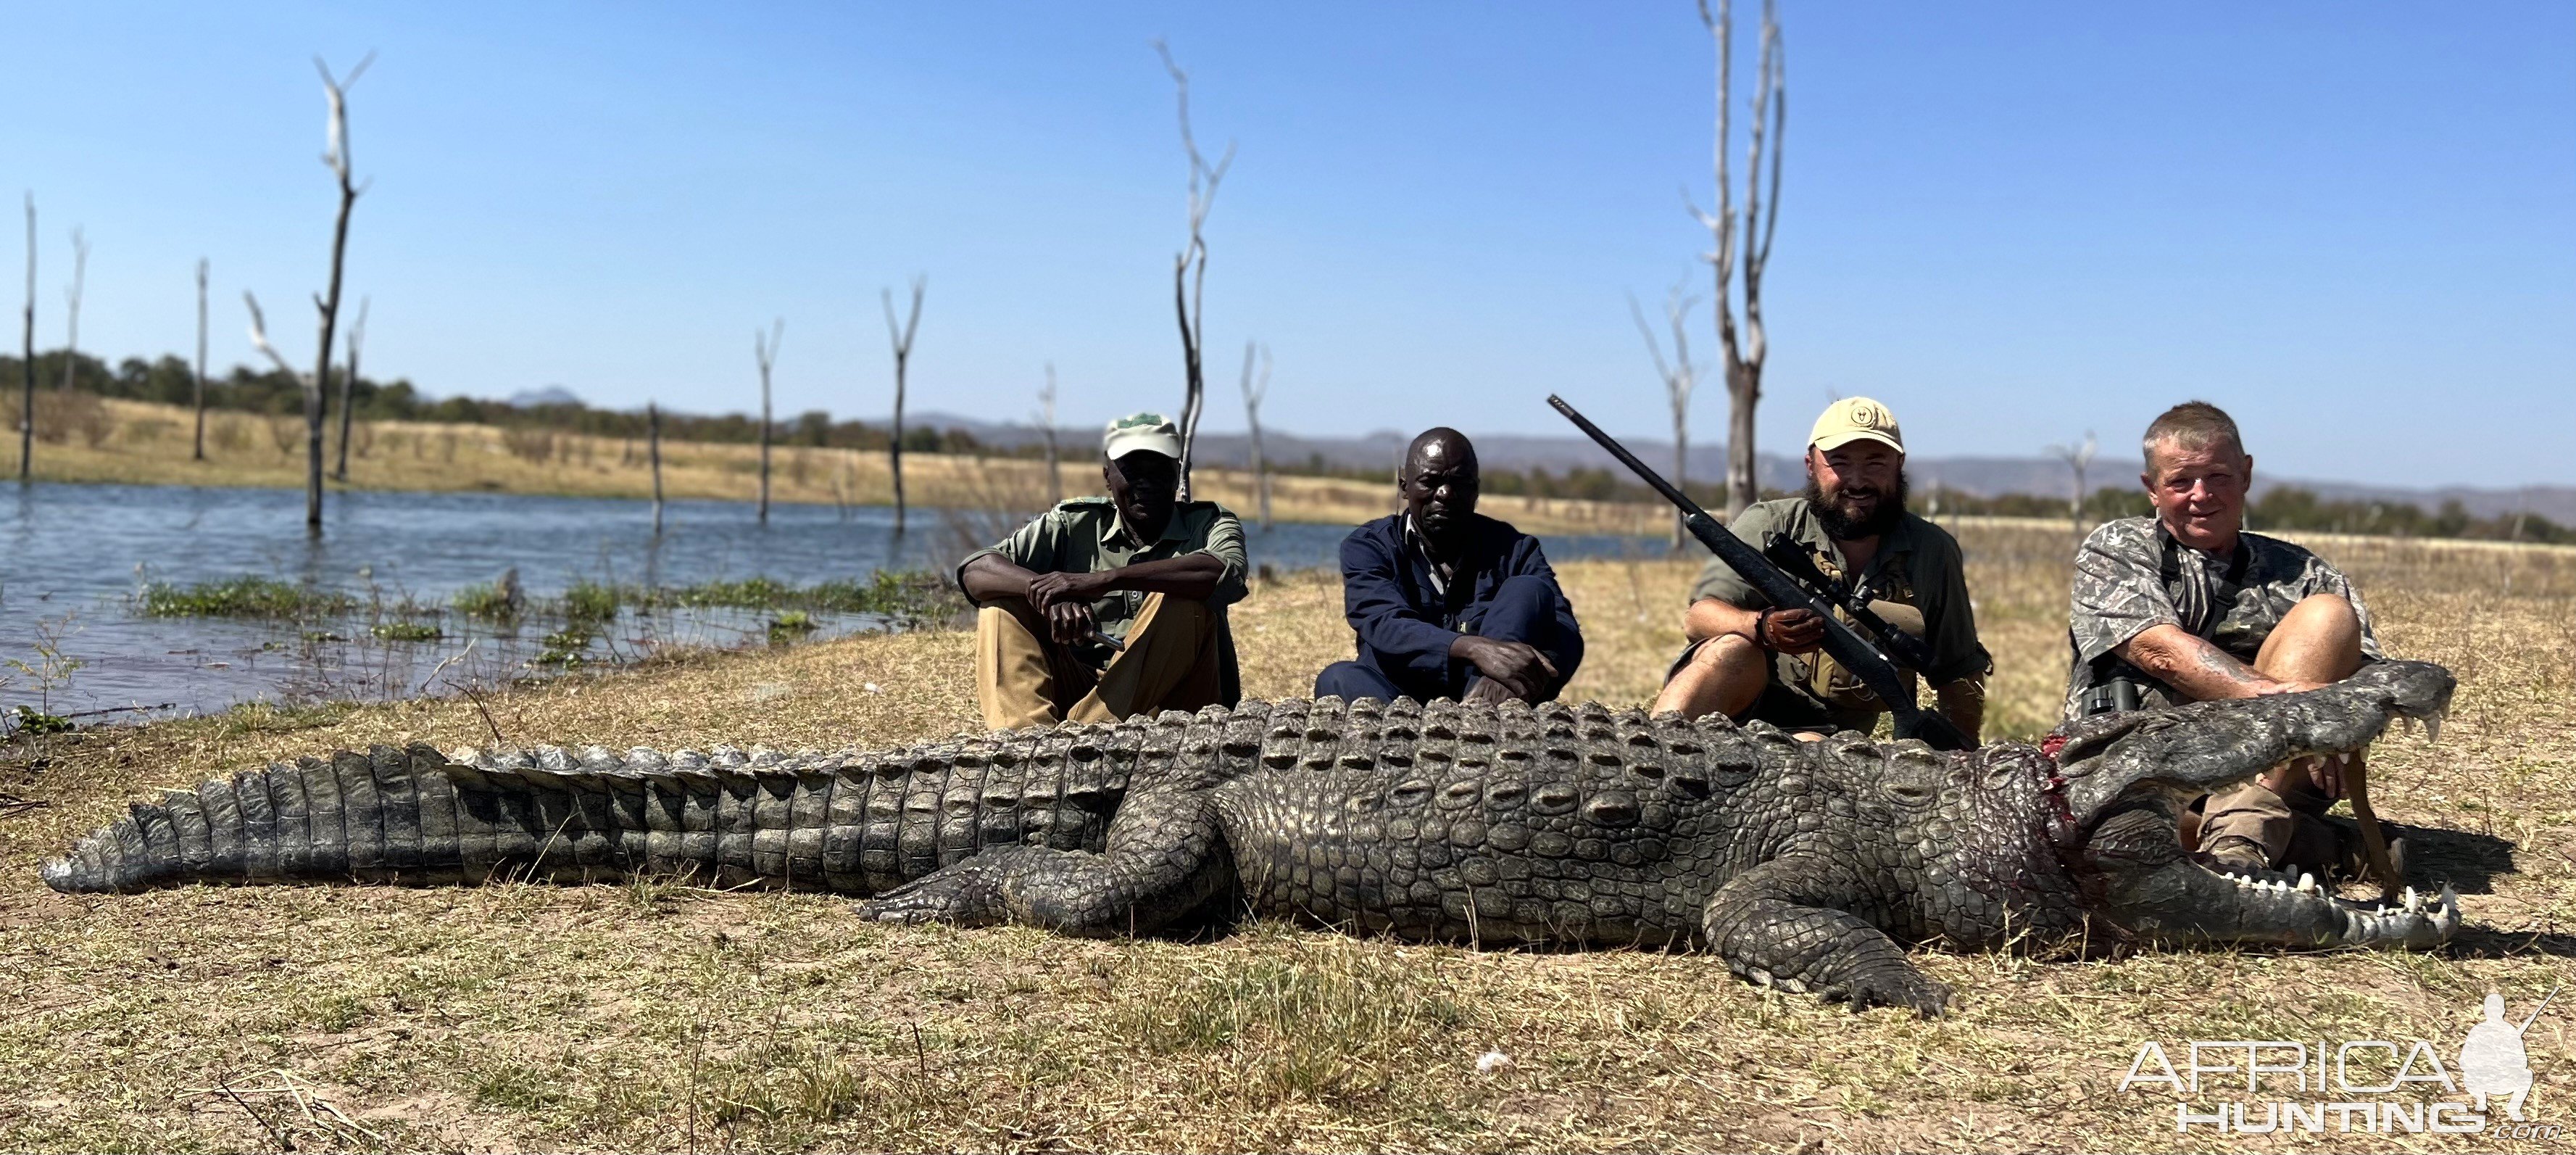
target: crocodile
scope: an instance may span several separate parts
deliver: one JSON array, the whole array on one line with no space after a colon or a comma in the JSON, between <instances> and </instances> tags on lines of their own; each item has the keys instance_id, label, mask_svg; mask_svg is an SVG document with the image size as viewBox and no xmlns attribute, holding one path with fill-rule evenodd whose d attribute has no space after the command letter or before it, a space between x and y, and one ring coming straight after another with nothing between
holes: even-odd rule
<instances>
[{"instance_id":1,"label":"crocodile","mask_svg":"<svg viewBox=\"0 0 2576 1155\"><path fill-rule=\"evenodd\" d=\"M57 891L124 892L194 881L348 880L422 885L516 878L578 883L654 875L865 896L859 915L889 922L1023 923L1079 935L1149 934L1215 904L1363 933L1475 944L1625 944L1705 947L1743 977L1854 1004L1941 1013L1953 995L1909 961L1904 944L2013 950L2080 937L2096 945L2438 948L2460 925L2451 890L2364 905L2339 900L2313 878L2222 872L2182 849L2177 824L2191 798L2302 756L2359 749L2400 718L2437 726L2454 684L2441 666L2392 660L2322 690L2112 715L2068 725L2042 744L2004 743L1956 754L1851 734L1803 742L1768 726L1587 706L1313 699L970 736L887 751L467 750L383 746L267 766L142 804L40 870Z\"/></svg>"}]
</instances>

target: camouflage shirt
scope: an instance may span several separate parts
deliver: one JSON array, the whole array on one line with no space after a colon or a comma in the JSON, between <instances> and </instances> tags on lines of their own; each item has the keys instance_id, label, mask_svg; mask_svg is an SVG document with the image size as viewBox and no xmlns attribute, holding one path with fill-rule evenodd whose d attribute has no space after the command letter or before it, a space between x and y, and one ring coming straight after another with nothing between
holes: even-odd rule
<instances>
[{"instance_id":1,"label":"camouflage shirt","mask_svg":"<svg viewBox=\"0 0 2576 1155\"><path fill-rule=\"evenodd\" d=\"M2255 533L2240 533L2237 549L2223 557L2180 545L2154 516L2114 520L2096 528L2078 550L2071 592L2070 639L2072 658L2064 709L2068 718L2080 716L2083 694L2125 667L2113 651L2156 625L2176 625L2249 665L2288 610L2309 595L2334 594L2347 598L2361 621L2363 654L2372 661L2381 657L2367 606L2349 580L2330 564L2299 545ZM2131 669L2155 705L2180 701L2168 688Z\"/></svg>"},{"instance_id":2,"label":"camouflage shirt","mask_svg":"<svg viewBox=\"0 0 2576 1155\"><path fill-rule=\"evenodd\" d=\"M1067 500L1035 518L1001 542L969 555L958 564L960 589L964 567L982 557L996 555L1031 572L1093 573L1196 553L1211 554L1225 567L1207 604L1216 609L1230 605L1246 596L1247 555L1242 527L1236 514L1213 502L1180 503L1158 539L1144 543L1131 534L1109 497L1094 496ZM1146 594L1122 589L1111 593L1091 606L1102 635L1124 642Z\"/></svg>"}]
</instances>

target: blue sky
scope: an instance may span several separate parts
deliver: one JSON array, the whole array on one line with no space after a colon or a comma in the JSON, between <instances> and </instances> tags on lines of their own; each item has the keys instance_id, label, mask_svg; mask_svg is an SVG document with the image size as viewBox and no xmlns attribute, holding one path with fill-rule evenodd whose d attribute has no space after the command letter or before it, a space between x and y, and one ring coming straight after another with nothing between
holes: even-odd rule
<instances>
[{"instance_id":1,"label":"blue sky","mask_svg":"<svg viewBox=\"0 0 2576 1155\"><path fill-rule=\"evenodd\" d=\"M1275 350L1270 425L1313 434L1454 423L1470 430L1556 431L1541 398L1564 390L1615 430L1660 430L1662 399L1625 306L1685 277L1706 294L1705 241L1679 194L1710 195L1711 48L1687 0L1649 3L1327 5L12 5L12 123L0 146L0 190L34 189L42 215L38 343L59 346L73 223L93 242L81 345L118 358L192 344L194 261L214 261L216 363L251 361L239 291L258 291L282 346L307 361L331 207L314 52L341 66L380 53L352 95L357 171L374 181L353 222L350 293L374 298L365 367L443 393L494 395L559 383L598 403L707 410L756 404L753 329L783 315L779 409L881 415L891 378L877 291L928 274L913 404L995 418L1027 415L1046 362L1058 365L1068 424L1178 402L1169 266L1185 225L1172 90L1148 44L1160 35L1192 71L1201 141L1241 148L1209 222L1210 429L1242 426L1234 382L1247 337ZM1869 393L1896 408L1918 453L2020 455L2096 428L2116 448L2167 403L2202 395L2237 413L2267 473L2405 484L2576 483L2567 430L2576 427L2576 6L1873 4L1788 0L1789 167L1766 303L1774 340L1761 443L1793 447L1829 395ZM1723 430L1723 390L1711 383L1694 409L1702 438ZM0 258L12 287L22 259L14 223ZM1715 353L1704 314L1694 352Z\"/></svg>"}]
</instances>

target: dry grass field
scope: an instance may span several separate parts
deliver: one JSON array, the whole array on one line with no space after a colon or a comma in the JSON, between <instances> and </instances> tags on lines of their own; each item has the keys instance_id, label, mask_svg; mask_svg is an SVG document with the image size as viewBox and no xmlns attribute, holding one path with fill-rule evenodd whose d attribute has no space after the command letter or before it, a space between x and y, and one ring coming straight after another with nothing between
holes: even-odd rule
<instances>
[{"instance_id":1,"label":"dry grass field","mask_svg":"<svg viewBox=\"0 0 2576 1155\"><path fill-rule=\"evenodd\" d=\"M2472 927L2446 954L2149 954L2089 960L1922 953L1918 961L1964 996L1948 1019L1850 1011L1736 982L1709 957L1636 952L1471 952L1254 924L1205 941L1071 941L1023 930L887 929L856 923L841 900L653 885L409 890L339 886L182 889L117 899L57 897L37 884L34 864L144 792L284 756L376 741L486 742L487 720L464 700L235 713L135 730L97 730L1 768L0 883L0 1148L17 1149L1711 1149L2542 1149L2477 1135L2177 1136L2170 1095L2115 1090L2143 1039L2430 1039L2448 1063L2489 987L2505 991L2517 1019L2572 970L2576 815L2576 553L2340 540L2326 545L2363 583L2392 652L2447 662L2463 685L2441 745L2396 735L2374 757L2377 804L2416 841L2418 877L2457 882ZM896 743L970 727L967 638L919 633L702 659L491 696L489 721L513 742L807 746ZM1999 661L1993 728L2024 737L2046 728L2063 678L2064 532L1980 524L1963 528L1986 637ZM1688 562L1567 565L1593 654L1569 696L1641 703L1675 647ZM1288 696L1347 646L1330 577L1297 574L1261 586L1237 615L1251 692ZM2576 1015L2566 995L2529 1030L2536 1118L2576 1122Z\"/></svg>"},{"instance_id":2,"label":"dry grass field","mask_svg":"<svg viewBox=\"0 0 2576 1155\"><path fill-rule=\"evenodd\" d=\"M38 441L35 476L48 481L299 488L305 483L304 428L301 418L209 411L206 462L192 460L193 414L183 407L39 391L39 430L58 430L60 441ZM349 489L650 498L653 486L644 440L457 424L361 421L352 428ZM1026 509L1043 502L1048 492L1042 461L906 453L907 497L919 507ZM775 445L772 470L772 500L785 503L866 505L892 502L891 469L883 452ZM664 441L664 491L668 498L754 501L758 492L758 448L752 444ZM1539 533L1653 534L1668 524L1659 508L1623 503L1493 496L1485 511ZM1349 524L1393 512L1394 486L1324 477L1273 477L1273 511L1278 520ZM1251 517L1255 504L1248 473L1207 469L1194 472L1201 495ZM1067 442L1060 480L1068 497L1102 491L1094 442ZM19 449L14 436L0 440L0 476L15 477Z\"/></svg>"}]
</instances>

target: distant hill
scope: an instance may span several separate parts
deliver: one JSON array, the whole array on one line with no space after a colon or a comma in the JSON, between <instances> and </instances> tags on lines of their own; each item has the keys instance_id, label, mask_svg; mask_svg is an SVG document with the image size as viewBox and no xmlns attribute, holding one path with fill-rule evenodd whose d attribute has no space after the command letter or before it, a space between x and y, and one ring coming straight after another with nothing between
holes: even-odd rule
<instances>
[{"instance_id":1,"label":"distant hill","mask_svg":"<svg viewBox=\"0 0 2576 1155\"><path fill-rule=\"evenodd\" d=\"M518 391L506 398L506 403L516 408L531 408L553 405L583 405L582 397L562 385L550 385L539 389Z\"/></svg>"},{"instance_id":2,"label":"distant hill","mask_svg":"<svg viewBox=\"0 0 2576 1155\"><path fill-rule=\"evenodd\" d=\"M2282 485L2308 490L2327 500L2411 504L2430 512L2455 499L2472 515L2488 518L2528 511L2562 525L2576 524L2576 486L2538 486L2520 489L2449 487L2421 489L2319 479L2257 478L2256 495ZM1908 470L1917 491L1936 484L1981 497L2063 493L2071 482L2065 465L2050 458L1964 457L1917 457ZM1265 430L1265 453L1275 464L1304 463L1319 459L1332 467L1393 471L1412 434L1385 429L1352 437L1315 437ZM1495 467L1521 470L1617 467L1596 445L1575 435L1475 434L1480 460ZM992 422L941 412L907 414L908 425L962 429L985 443L1009 449L1037 442L1042 434L1034 425ZM1211 463L1239 467L1249 463L1248 439L1242 434L1202 433L1198 451ZM1799 459L1765 452L1757 456L1762 485L1793 490L1805 482ZM1694 444L1689 455L1690 476L1704 480L1723 476L1726 455L1722 444ZM2091 488L2127 488L2135 484L2129 461L2105 458L2097 459ZM1639 436L1626 443L1651 465L1666 469L1672 456L1671 443ZM1059 431L1060 443L1070 449L1091 444L1098 431L1087 427Z\"/></svg>"}]
</instances>

